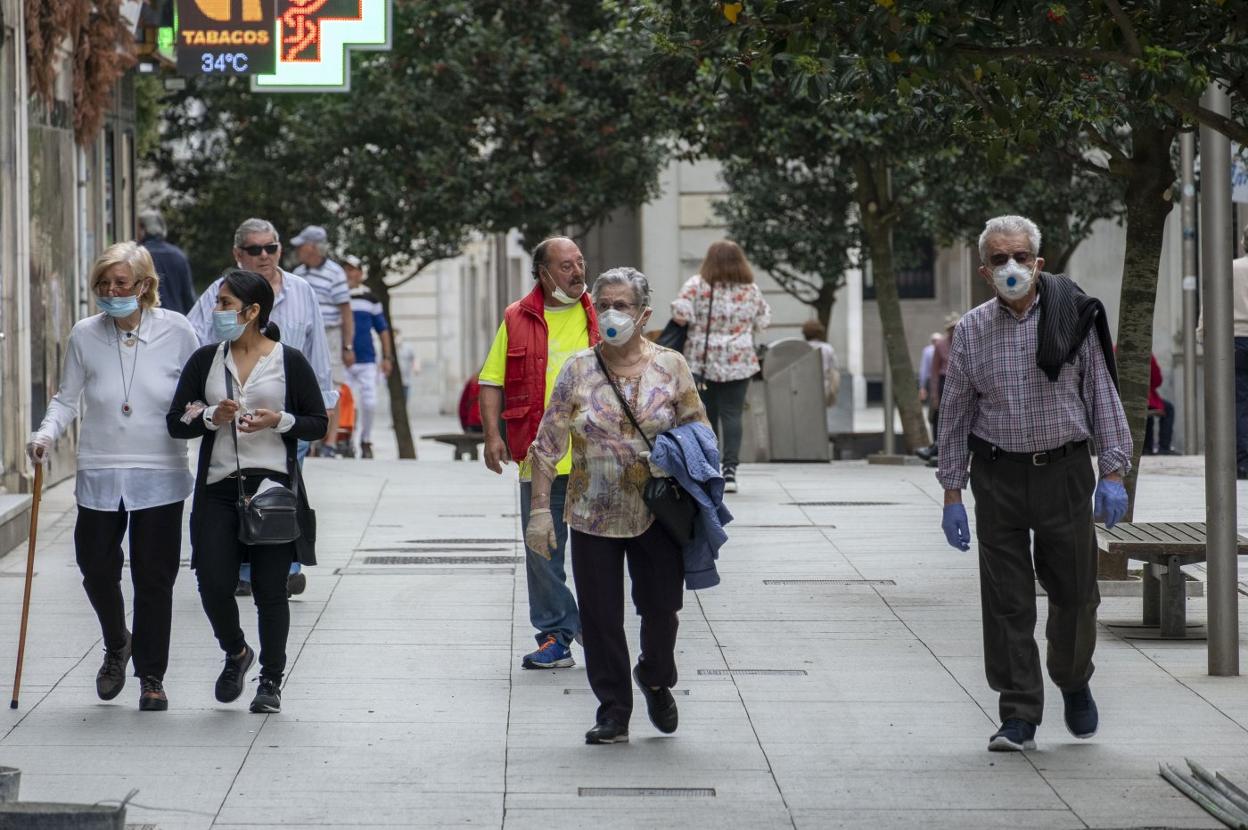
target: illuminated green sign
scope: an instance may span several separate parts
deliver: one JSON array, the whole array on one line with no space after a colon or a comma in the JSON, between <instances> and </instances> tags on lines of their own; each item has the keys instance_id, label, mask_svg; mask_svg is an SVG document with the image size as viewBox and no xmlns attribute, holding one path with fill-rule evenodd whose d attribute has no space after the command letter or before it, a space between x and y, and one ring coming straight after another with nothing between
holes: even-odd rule
<instances>
[{"instance_id":1,"label":"illuminated green sign","mask_svg":"<svg viewBox=\"0 0 1248 830\"><path fill-rule=\"evenodd\" d=\"M392 0L277 0L277 59L273 73L252 74L252 91L271 92L344 92L350 89L350 51L356 49L387 50L391 44Z\"/></svg>"}]
</instances>

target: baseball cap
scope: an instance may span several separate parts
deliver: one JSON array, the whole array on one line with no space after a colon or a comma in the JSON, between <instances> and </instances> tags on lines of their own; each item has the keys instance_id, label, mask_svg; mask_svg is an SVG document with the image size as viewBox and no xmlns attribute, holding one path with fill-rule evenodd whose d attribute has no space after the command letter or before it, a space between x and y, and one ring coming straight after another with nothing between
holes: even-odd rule
<instances>
[{"instance_id":1,"label":"baseball cap","mask_svg":"<svg viewBox=\"0 0 1248 830\"><path fill-rule=\"evenodd\" d=\"M347 255L342 258L342 262L354 268L362 268L362 262L359 257L352 255Z\"/></svg>"},{"instance_id":2,"label":"baseball cap","mask_svg":"<svg viewBox=\"0 0 1248 830\"><path fill-rule=\"evenodd\" d=\"M328 235L324 227L311 225L306 227L297 235L290 240L293 246L299 246L308 243L320 243L328 241Z\"/></svg>"}]
</instances>

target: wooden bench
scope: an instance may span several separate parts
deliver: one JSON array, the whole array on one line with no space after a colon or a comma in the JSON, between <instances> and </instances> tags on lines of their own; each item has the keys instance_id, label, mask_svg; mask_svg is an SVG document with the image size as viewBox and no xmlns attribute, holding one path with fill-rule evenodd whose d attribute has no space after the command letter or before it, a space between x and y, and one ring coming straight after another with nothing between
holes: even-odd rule
<instances>
[{"instance_id":1,"label":"wooden bench","mask_svg":"<svg viewBox=\"0 0 1248 830\"><path fill-rule=\"evenodd\" d=\"M1158 627L1161 638L1183 638L1186 633L1186 587L1182 566L1204 562L1206 558L1206 523L1171 522L1167 523L1120 523L1107 530L1103 524L1096 524L1099 551L1103 553L1120 555L1145 563L1143 577L1143 625ZM1238 535L1238 555L1248 555L1248 539Z\"/></svg>"},{"instance_id":2,"label":"wooden bench","mask_svg":"<svg viewBox=\"0 0 1248 830\"><path fill-rule=\"evenodd\" d=\"M453 460L462 460L465 455L472 460L479 460L479 452L478 448L484 441L484 435L480 433L441 433L422 435L422 440L431 440L453 446Z\"/></svg>"}]
</instances>

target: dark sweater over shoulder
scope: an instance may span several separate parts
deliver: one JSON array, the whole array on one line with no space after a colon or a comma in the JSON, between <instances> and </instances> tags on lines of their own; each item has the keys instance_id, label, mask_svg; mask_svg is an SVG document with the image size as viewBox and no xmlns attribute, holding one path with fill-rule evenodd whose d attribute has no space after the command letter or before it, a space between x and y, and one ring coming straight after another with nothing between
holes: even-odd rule
<instances>
[{"instance_id":1,"label":"dark sweater over shoulder","mask_svg":"<svg viewBox=\"0 0 1248 830\"><path fill-rule=\"evenodd\" d=\"M1041 300L1037 334L1037 365L1051 382L1056 382L1064 364L1073 363L1079 350L1091 329L1095 326L1108 369L1116 387L1118 383L1113 343L1104 306L1100 300L1085 293L1069 276L1042 272L1038 276L1038 288Z\"/></svg>"}]
</instances>

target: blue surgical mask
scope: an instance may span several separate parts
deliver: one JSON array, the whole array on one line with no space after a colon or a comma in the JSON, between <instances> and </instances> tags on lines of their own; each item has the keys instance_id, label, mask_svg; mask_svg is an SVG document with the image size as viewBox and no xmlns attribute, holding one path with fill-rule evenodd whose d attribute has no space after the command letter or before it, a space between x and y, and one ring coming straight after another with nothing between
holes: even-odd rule
<instances>
[{"instance_id":1,"label":"blue surgical mask","mask_svg":"<svg viewBox=\"0 0 1248 830\"><path fill-rule=\"evenodd\" d=\"M247 324L238 321L238 312L227 310L213 312L213 331L219 341L235 341L242 335L246 328Z\"/></svg>"},{"instance_id":2,"label":"blue surgical mask","mask_svg":"<svg viewBox=\"0 0 1248 830\"><path fill-rule=\"evenodd\" d=\"M125 318L139 310L139 303L137 295L118 297L96 297L96 303L98 308L112 318Z\"/></svg>"}]
</instances>

